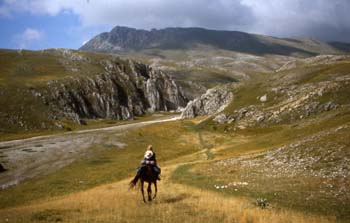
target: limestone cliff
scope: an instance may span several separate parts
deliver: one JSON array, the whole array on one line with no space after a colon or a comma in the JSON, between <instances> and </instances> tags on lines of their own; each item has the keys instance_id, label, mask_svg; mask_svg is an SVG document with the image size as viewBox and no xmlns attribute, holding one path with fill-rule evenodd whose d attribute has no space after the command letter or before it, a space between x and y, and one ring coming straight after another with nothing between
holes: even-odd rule
<instances>
[{"instance_id":1,"label":"limestone cliff","mask_svg":"<svg viewBox=\"0 0 350 223\"><path fill-rule=\"evenodd\" d=\"M136 115L141 115L146 112L165 111L175 110L186 105L186 99L182 94L181 89L164 73L158 70L154 70L148 66L137 62L129 61L122 65L112 59L100 62L105 71L92 77L81 77L77 78L73 77L62 81L58 80L47 82L48 88L43 92L41 92L43 101L51 107L55 113L61 117L68 118L80 123L82 118L94 119L95 118L105 118L123 120L132 118Z\"/></svg>"},{"instance_id":2,"label":"limestone cliff","mask_svg":"<svg viewBox=\"0 0 350 223\"><path fill-rule=\"evenodd\" d=\"M0 132L8 132L22 130L63 128L61 121L70 120L80 124L84 124L84 119L113 119L120 120L131 119L136 116L157 111L167 111L176 110L181 107L185 107L188 101L180 88L167 74L162 71L154 69L148 65L130 60L124 60L114 55L90 53L65 49L50 49L39 51L22 51L4 50L0 51L0 58L7 63L1 63L2 73L2 79L0 91Z\"/></svg>"}]
</instances>

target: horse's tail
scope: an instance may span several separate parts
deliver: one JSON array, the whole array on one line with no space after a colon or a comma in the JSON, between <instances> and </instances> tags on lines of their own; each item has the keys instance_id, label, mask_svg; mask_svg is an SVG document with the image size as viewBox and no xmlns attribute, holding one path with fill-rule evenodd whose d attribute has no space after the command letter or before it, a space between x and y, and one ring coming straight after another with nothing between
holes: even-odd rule
<instances>
[{"instance_id":1,"label":"horse's tail","mask_svg":"<svg viewBox=\"0 0 350 223\"><path fill-rule=\"evenodd\" d=\"M139 179L140 178L138 174L134 177L134 179L130 181L129 185L129 189L131 189L135 187Z\"/></svg>"}]
</instances>

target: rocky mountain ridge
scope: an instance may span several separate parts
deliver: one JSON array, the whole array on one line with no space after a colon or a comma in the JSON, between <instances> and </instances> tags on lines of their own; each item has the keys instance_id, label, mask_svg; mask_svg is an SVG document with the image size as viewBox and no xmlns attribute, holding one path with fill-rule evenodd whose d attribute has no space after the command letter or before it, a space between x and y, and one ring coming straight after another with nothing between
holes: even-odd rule
<instances>
[{"instance_id":1,"label":"rocky mountain ridge","mask_svg":"<svg viewBox=\"0 0 350 223\"><path fill-rule=\"evenodd\" d=\"M280 38L258 35L235 31L230 31L210 30L202 28L177 28L153 29L149 31L145 30L119 26L116 26L109 32L102 33L93 38L81 47L80 50L89 51L110 52L115 53L135 50L154 49L160 49L164 50L173 49L184 49L193 48L200 44L214 47L220 49L246 53L257 55L271 54L280 55L287 55L298 54L302 55L331 54L336 54L348 52L348 49L342 45L327 43L318 40L310 39L304 39Z\"/></svg>"}]
</instances>

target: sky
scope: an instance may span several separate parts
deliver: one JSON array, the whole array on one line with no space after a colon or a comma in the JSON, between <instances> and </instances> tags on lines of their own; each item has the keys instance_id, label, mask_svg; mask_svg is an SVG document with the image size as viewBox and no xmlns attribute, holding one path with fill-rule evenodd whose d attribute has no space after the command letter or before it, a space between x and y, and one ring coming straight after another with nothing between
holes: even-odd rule
<instances>
[{"instance_id":1,"label":"sky","mask_svg":"<svg viewBox=\"0 0 350 223\"><path fill-rule=\"evenodd\" d=\"M117 25L149 30L153 28L178 27L200 27L221 30L233 30L280 37L306 37L318 39L325 41L338 41L350 43L350 0L0 0L0 48L23 49L67 48L78 49L85 42L101 32L109 31Z\"/></svg>"}]
</instances>

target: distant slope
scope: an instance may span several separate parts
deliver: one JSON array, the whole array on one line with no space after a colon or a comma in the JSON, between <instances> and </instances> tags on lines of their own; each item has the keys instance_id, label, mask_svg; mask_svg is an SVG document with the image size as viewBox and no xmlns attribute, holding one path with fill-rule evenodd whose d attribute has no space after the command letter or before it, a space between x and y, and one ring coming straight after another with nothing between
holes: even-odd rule
<instances>
[{"instance_id":1,"label":"distant slope","mask_svg":"<svg viewBox=\"0 0 350 223\"><path fill-rule=\"evenodd\" d=\"M251 54L258 55L274 54L277 55L301 55L334 54L345 53L338 47L335 48L324 42L316 40L306 39L284 39L235 31L226 31L210 30L202 28L177 28L153 29L150 31L137 29L126 27L117 26L109 32L105 32L98 35L89 41L79 49L89 51L112 52L117 52L134 50L157 49L169 50L170 49L188 49L196 47L198 44L203 45L211 46L219 49Z\"/></svg>"},{"instance_id":2,"label":"distant slope","mask_svg":"<svg viewBox=\"0 0 350 223\"><path fill-rule=\"evenodd\" d=\"M69 120L79 124L84 124L83 119L96 119L103 118L121 120L129 119L147 112L176 110L180 106L185 106L187 101L183 95L182 91L168 75L147 65L129 60L123 60L118 57L94 53L82 52L64 49L52 49L40 51L28 51L0 50L0 134L20 130L47 129L64 128L62 120Z\"/></svg>"},{"instance_id":3,"label":"distant slope","mask_svg":"<svg viewBox=\"0 0 350 223\"><path fill-rule=\"evenodd\" d=\"M117 26L110 32L106 32L96 36L79 49L80 50L113 53L125 58L131 58L161 69L170 75L183 89L187 97L192 99L201 95L208 89L217 85L245 80L255 73L268 73L273 72L288 62L292 63L298 58L303 58L321 54L344 54L350 52L346 44L338 43L326 43L315 39L299 38L279 38L233 31L225 31L209 30L201 28L169 28L149 31Z\"/></svg>"},{"instance_id":4,"label":"distant slope","mask_svg":"<svg viewBox=\"0 0 350 223\"><path fill-rule=\"evenodd\" d=\"M334 42L329 42L328 44L337 49L348 53L350 52L350 43Z\"/></svg>"},{"instance_id":5,"label":"distant slope","mask_svg":"<svg viewBox=\"0 0 350 223\"><path fill-rule=\"evenodd\" d=\"M215 87L216 85L234 82L238 82L249 78L251 74L258 72L265 73L273 72L288 62L296 61L295 57L276 55L272 55L260 56L243 53L239 53L227 50L219 50L209 46L200 45L193 49L175 50L168 50L152 49L139 51L121 52L117 54L124 58L131 58L161 69L171 76L183 89L187 97L191 99L204 93L209 88Z\"/></svg>"},{"instance_id":6,"label":"distant slope","mask_svg":"<svg viewBox=\"0 0 350 223\"><path fill-rule=\"evenodd\" d=\"M348 109L350 105L350 88L349 84L350 77L348 72L350 68L350 56L331 55L321 55L287 63L279 69L268 75L259 73L252 75L250 79L237 84L222 85L207 91L207 93L189 103L183 112L183 117L191 118L200 115L213 115L218 117L214 118L219 124L228 123L231 129L255 127L284 123L290 123L297 120L303 120L328 111L341 108ZM225 110L216 111L224 105ZM211 109L199 109L202 107L207 107ZM233 94L233 96L227 97L228 94ZM224 101L223 98L229 98Z\"/></svg>"}]
</instances>

